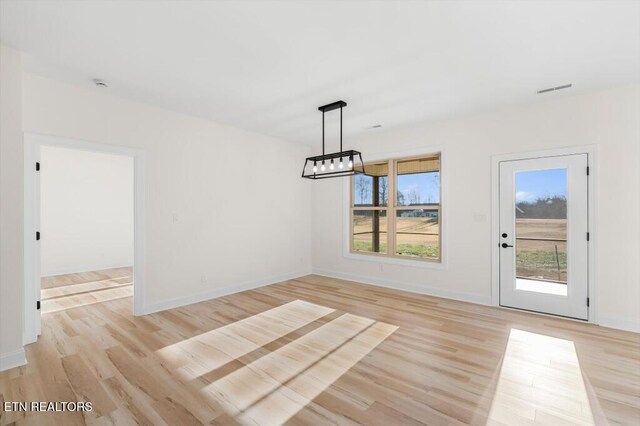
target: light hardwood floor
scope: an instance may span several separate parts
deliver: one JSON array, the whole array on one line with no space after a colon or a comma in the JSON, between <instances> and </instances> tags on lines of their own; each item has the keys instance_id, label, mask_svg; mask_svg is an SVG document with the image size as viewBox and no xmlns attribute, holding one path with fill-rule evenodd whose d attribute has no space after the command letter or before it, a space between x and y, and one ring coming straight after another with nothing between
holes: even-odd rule
<instances>
[{"instance_id":1,"label":"light hardwood floor","mask_svg":"<svg viewBox=\"0 0 640 426\"><path fill-rule=\"evenodd\" d=\"M420 295L312 275L266 287L142 317L132 317L132 298L128 297L51 312L43 316L43 333L38 342L27 347L28 365L0 373L0 401L93 401L94 411L86 413L2 413L0 423L53 424L279 424L425 424L429 425L490 424L640 424L640 335L577 322Z\"/></svg>"},{"instance_id":2,"label":"light hardwood floor","mask_svg":"<svg viewBox=\"0 0 640 426\"><path fill-rule=\"evenodd\" d=\"M120 298L133 296L133 267L124 267L103 270L46 277L41 278L41 308L43 314L91 304L103 302Z\"/></svg>"}]
</instances>

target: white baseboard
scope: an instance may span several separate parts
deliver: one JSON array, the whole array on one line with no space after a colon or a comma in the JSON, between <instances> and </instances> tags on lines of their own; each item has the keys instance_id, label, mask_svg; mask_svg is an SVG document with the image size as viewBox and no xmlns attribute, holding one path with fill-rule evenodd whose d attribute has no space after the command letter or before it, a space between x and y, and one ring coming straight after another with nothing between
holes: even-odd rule
<instances>
[{"instance_id":1,"label":"white baseboard","mask_svg":"<svg viewBox=\"0 0 640 426\"><path fill-rule=\"evenodd\" d=\"M598 323L600 326L618 329L633 332L640 333L640 321L636 321L625 319L618 318L614 317L609 317L600 315Z\"/></svg>"},{"instance_id":2,"label":"white baseboard","mask_svg":"<svg viewBox=\"0 0 640 426\"><path fill-rule=\"evenodd\" d=\"M421 284L416 284L400 283L396 281L384 279L367 277L358 275L332 271L313 267L312 272L315 274L339 279L343 279L358 282L411 292L462 301L475 303L485 305L492 305L491 296L450 291L445 289L426 286Z\"/></svg>"},{"instance_id":3,"label":"white baseboard","mask_svg":"<svg viewBox=\"0 0 640 426\"><path fill-rule=\"evenodd\" d=\"M232 294L257 288L301 277L312 273L319 275L405 291L484 305L492 306L492 300L490 295L482 295L451 291L446 289L431 287L420 284L402 283L391 280L333 271L320 268L312 268L298 271L245 282L197 294L163 301L147 305L144 309L144 315L192 304ZM640 321L636 321L611 317L601 316L598 323L600 326L640 333ZM15 365L24 365L19 363Z\"/></svg>"},{"instance_id":4,"label":"white baseboard","mask_svg":"<svg viewBox=\"0 0 640 426\"><path fill-rule=\"evenodd\" d=\"M485 305L493 306L491 296L455 292L438 288L430 287L418 284L399 283L394 281L338 272L313 267L312 272L315 274L339 279L343 279L368 284L433 296ZM601 326L622 330L640 333L640 321L637 321L612 317L607 317L601 315L597 324Z\"/></svg>"},{"instance_id":5,"label":"white baseboard","mask_svg":"<svg viewBox=\"0 0 640 426\"><path fill-rule=\"evenodd\" d=\"M24 347L19 349L11 352L0 354L0 371L4 371L13 368L25 365L27 364L27 362Z\"/></svg>"},{"instance_id":6,"label":"white baseboard","mask_svg":"<svg viewBox=\"0 0 640 426\"><path fill-rule=\"evenodd\" d=\"M206 292L149 304L144 307L144 314L149 314L174 308L192 304L224 296L265 286L311 274L309 269L299 271L245 282L221 288L214 289Z\"/></svg>"},{"instance_id":7,"label":"white baseboard","mask_svg":"<svg viewBox=\"0 0 640 426\"><path fill-rule=\"evenodd\" d=\"M64 275L77 273L90 272L112 269L119 268L133 267L133 263L125 264L117 263L119 264L106 264L86 265L81 267L57 269L52 271L42 271L41 274L42 277L48 277L60 275Z\"/></svg>"}]
</instances>

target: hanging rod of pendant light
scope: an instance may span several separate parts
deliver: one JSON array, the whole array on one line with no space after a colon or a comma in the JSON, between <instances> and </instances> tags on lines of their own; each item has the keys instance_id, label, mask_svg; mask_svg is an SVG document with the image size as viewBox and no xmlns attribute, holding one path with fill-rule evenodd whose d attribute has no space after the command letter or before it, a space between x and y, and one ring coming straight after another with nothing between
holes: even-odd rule
<instances>
[{"instance_id":1,"label":"hanging rod of pendant light","mask_svg":"<svg viewBox=\"0 0 640 426\"><path fill-rule=\"evenodd\" d=\"M322 113L322 155L319 155L306 158L302 174L302 178L315 179L319 179L348 176L365 173L364 165L361 153L354 150L348 150L344 151L342 143L343 135L342 126L343 108L347 106L346 102L340 100L318 108ZM336 109L340 109L340 151L331 153L325 153L325 113Z\"/></svg>"}]
</instances>

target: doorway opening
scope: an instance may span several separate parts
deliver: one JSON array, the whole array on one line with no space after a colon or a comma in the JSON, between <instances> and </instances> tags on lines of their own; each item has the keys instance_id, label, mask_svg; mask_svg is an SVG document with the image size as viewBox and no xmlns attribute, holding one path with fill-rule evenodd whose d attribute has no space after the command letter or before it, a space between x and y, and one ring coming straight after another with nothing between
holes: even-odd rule
<instances>
[{"instance_id":1,"label":"doorway opening","mask_svg":"<svg viewBox=\"0 0 640 426\"><path fill-rule=\"evenodd\" d=\"M144 280L143 267L143 156L141 151L121 147L40 135L26 134L25 139L25 304L24 344L35 342L41 331L42 320L46 315L116 300L136 315L144 314L143 291Z\"/></svg>"},{"instance_id":2,"label":"doorway opening","mask_svg":"<svg viewBox=\"0 0 640 426\"><path fill-rule=\"evenodd\" d=\"M41 285L40 298L42 315L111 300L133 296L133 222L134 202L133 158L125 155L111 154L53 146L41 146L39 155L40 207L40 265Z\"/></svg>"}]
</instances>

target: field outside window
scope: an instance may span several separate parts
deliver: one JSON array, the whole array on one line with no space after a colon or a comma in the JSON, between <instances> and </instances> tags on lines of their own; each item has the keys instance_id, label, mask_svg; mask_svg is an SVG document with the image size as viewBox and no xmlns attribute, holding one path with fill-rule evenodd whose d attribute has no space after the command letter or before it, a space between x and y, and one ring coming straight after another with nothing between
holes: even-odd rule
<instances>
[{"instance_id":1,"label":"field outside window","mask_svg":"<svg viewBox=\"0 0 640 426\"><path fill-rule=\"evenodd\" d=\"M366 253L392 257L409 258L439 262L441 250L440 165L440 154L434 154L415 158L387 160L364 165L366 174L352 177L351 186L351 253Z\"/></svg>"}]
</instances>

